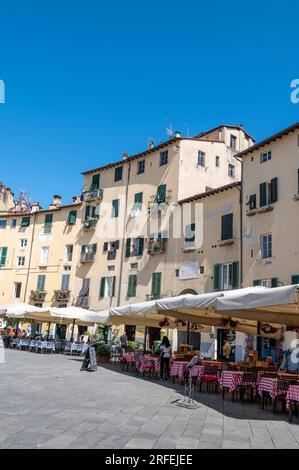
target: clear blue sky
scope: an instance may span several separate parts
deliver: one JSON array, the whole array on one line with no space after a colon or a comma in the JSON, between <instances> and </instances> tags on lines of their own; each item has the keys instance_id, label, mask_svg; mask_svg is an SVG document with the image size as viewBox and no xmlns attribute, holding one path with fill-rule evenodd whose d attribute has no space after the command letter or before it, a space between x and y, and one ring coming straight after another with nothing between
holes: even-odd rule
<instances>
[{"instance_id":1,"label":"clear blue sky","mask_svg":"<svg viewBox=\"0 0 299 470\"><path fill-rule=\"evenodd\" d=\"M121 159L123 152L134 153L145 150L149 136L156 142L166 138L165 130L170 118L174 128L186 133L186 122L191 135L223 123L243 123L247 131L259 140L299 120L299 104L295 105L290 102L290 81L299 77L298 1L275 2L271 1L216 1L211 2L166 0L137 1L65 0L10 0L1 3L0 18L0 78L6 83L6 103L0 105L0 178L16 192L23 188L46 207L54 193L62 194L64 202L69 202L72 195L79 194L82 186L81 171Z\"/></svg>"}]
</instances>

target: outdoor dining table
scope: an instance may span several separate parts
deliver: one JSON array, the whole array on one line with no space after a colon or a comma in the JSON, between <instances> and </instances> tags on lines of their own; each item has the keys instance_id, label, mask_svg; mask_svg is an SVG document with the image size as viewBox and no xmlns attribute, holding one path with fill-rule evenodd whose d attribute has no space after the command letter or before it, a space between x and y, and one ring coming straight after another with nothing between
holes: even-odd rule
<instances>
[{"instance_id":1,"label":"outdoor dining table","mask_svg":"<svg viewBox=\"0 0 299 470\"><path fill-rule=\"evenodd\" d=\"M123 353L122 358L121 356L121 361L123 362L130 363L135 362L135 357L134 353Z\"/></svg>"},{"instance_id":2,"label":"outdoor dining table","mask_svg":"<svg viewBox=\"0 0 299 470\"><path fill-rule=\"evenodd\" d=\"M286 406L287 410L289 410L293 402L299 403L299 385L289 385L288 390L286 396Z\"/></svg>"},{"instance_id":3,"label":"outdoor dining table","mask_svg":"<svg viewBox=\"0 0 299 470\"><path fill-rule=\"evenodd\" d=\"M187 368L188 362L186 361L174 361L171 365L170 372L170 376L174 378L176 377L183 381L184 379ZM204 366L202 365L195 365L190 369L191 371L191 377L195 377L200 380L200 378L203 372Z\"/></svg>"},{"instance_id":4,"label":"outdoor dining table","mask_svg":"<svg viewBox=\"0 0 299 470\"><path fill-rule=\"evenodd\" d=\"M148 368L150 368L148 366L157 373L161 372L160 371L160 358L156 357L146 356L140 359L139 358L138 369L141 374Z\"/></svg>"},{"instance_id":5,"label":"outdoor dining table","mask_svg":"<svg viewBox=\"0 0 299 470\"><path fill-rule=\"evenodd\" d=\"M239 371L222 371L222 372L219 379L219 385L222 390L227 389L231 392L234 392L237 388L242 382L243 374L243 372Z\"/></svg>"},{"instance_id":6,"label":"outdoor dining table","mask_svg":"<svg viewBox=\"0 0 299 470\"><path fill-rule=\"evenodd\" d=\"M268 393L273 400L276 398L278 392L277 391L277 378L263 377L261 377L258 386L258 392L261 397L265 392Z\"/></svg>"}]
</instances>

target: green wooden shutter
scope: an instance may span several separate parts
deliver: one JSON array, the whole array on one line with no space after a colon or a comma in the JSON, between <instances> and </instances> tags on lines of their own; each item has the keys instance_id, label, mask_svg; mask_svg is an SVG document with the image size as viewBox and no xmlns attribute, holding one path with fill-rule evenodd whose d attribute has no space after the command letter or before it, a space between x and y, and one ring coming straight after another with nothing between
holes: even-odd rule
<instances>
[{"instance_id":1,"label":"green wooden shutter","mask_svg":"<svg viewBox=\"0 0 299 470\"><path fill-rule=\"evenodd\" d=\"M299 284L299 275L292 275L291 282L291 284Z\"/></svg>"},{"instance_id":2,"label":"green wooden shutter","mask_svg":"<svg viewBox=\"0 0 299 470\"><path fill-rule=\"evenodd\" d=\"M142 237L141 236L138 240L138 251L137 256L141 256L143 254L144 246L144 238Z\"/></svg>"},{"instance_id":3,"label":"green wooden shutter","mask_svg":"<svg viewBox=\"0 0 299 470\"><path fill-rule=\"evenodd\" d=\"M222 215L221 234L221 240L228 240L233 238L233 213L229 214L227 214L223 216Z\"/></svg>"},{"instance_id":4,"label":"green wooden shutter","mask_svg":"<svg viewBox=\"0 0 299 470\"><path fill-rule=\"evenodd\" d=\"M128 257L132 256L131 255L131 238L128 238L126 241L126 252L125 256Z\"/></svg>"},{"instance_id":5,"label":"green wooden shutter","mask_svg":"<svg viewBox=\"0 0 299 470\"><path fill-rule=\"evenodd\" d=\"M78 211L72 210L74 211L70 211L68 217L68 225L74 225L76 224L77 212Z\"/></svg>"},{"instance_id":6,"label":"green wooden shutter","mask_svg":"<svg viewBox=\"0 0 299 470\"><path fill-rule=\"evenodd\" d=\"M297 171L297 194L299 194L299 168Z\"/></svg>"},{"instance_id":7,"label":"green wooden shutter","mask_svg":"<svg viewBox=\"0 0 299 470\"><path fill-rule=\"evenodd\" d=\"M119 249L120 243L119 239L118 241L117 239L115 242L115 248L116 250Z\"/></svg>"},{"instance_id":8,"label":"green wooden shutter","mask_svg":"<svg viewBox=\"0 0 299 470\"><path fill-rule=\"evenodd\" d=\"M95 174L94 176L93 174L91 187L90 189L92 190L100 188L99 187L100 178L100 174Z\"/></svg>"},{"instance_id":9,"label":"green wooden shutter","mask_svg":"<svg viewBox=\"0 0 299 470\"><path fill-rule=\"evenodd\" d=\"M266 206L267 204L267 199L266 195L267 187L267 183L263 183L261 184L260 185L260 207Z\"/></svg>"},{"instance_id":10,"label":"green wooden shutter","mask_svg":"<svg viewBox=\"0 0 299 470\"><path fill-rule=\"evenodd\" d=\"M85 217L86 219L90 217L91 217L91 206L89 205L87 205L85 211Z\"/></svg>"},{"instance_id":11,"label":"green wooden shutter","mask_svg":"<svg viewBox=\"0 0 299 470\"><path fill-rule=\"evenodd\" d=\"M232 288L235 289L239 287L239 262L233 262L232 267Z\"/></svg>"},{"instance_id":12,"label":"green wooden shutter","mask_svg":"<svg viewBox=\"0 0 299 470\"><path fill-rule=\"evenodd\" d=\"M260 286L260 280L253 280L253 286Z\"/></svg>"},{"instance_id":13,"label":"green wooden shutter","mask_svg":"<svg viewBox=\"0 0 299 470\"><path fill-rule=\"evenodd\" d=\"M162 184L158 186L157 196L156 198L156 202L159 203L165 202L166 198L166 184Z\"/></svg>"},{"instance_id":14,"label":"green wooden shutter","mask_svg":"<svg viewBox=\"0 0 299 470\"><path fill-rule=\"evenodd\" d=\"M130 297L135 297L136 295L137 279L137 275L129 275L128 284L128 292L127 296Z\"/></svg>"},{"instance_id":15,"label":"green wooden shutter","mask_svg":"<svg viewBox=\"0 0 299 470\"><path fill-rule=\"evenodd\" d=\"M0 264L1 266L5 266L6 262L7 252L8 248L7 247L3 247L1 248L0 249Z\"/></svg>"},{"instance_id":16,"label":"green wooden shutter","mask_svg":"<svg viewBox=\"0 0 299 470\"><path fill-rule=\"evenodd\" d=\"M100 287L100 296L98 297L103 298L105 294L105 286L106 278L104 277L101 278Z\"/></svg>"},{"instance_id":17,"label":"green wooden shutter","mask_svg":"<svg viewBox=\"0 0 299 470\"><path fill-rule=\"evenodd\" d=\"M161 281L162 273L153 273L152 276L152 294L153 298L157 299L160 298L161 294Z\"/></svg>"},{"instance_id":18,"label":"green wooden shutter","mask_svg":"<svg viewBox=\"0 0 299 470\"><path fill-rule=\"evenodd\" d=\"M271 203L273 203L277 201L278 199L278 178L276 177L271 180Z\"/></svg>"},{"instance_id":19,"label":"green wooden shutter","mask_svg":"<svg viewBox=\"0 0 299 470\"><path fill-rule=\"evenodd\" d=\"M249 205L249 209L252 210L256 209L256 194L254 194L250 196Z\"/></svg>"},{"instance_id":20,"label":"green wooden shutter","mask_svg":"<svg viewBox=\"0 0 299 470\"><path fill-rule=\"evenodd\" d=\"M116 282L114 281L116 281L116 277L114 276L113 275L112 292L111 296L114 297L115 295L115 286Z\"/></svg>"},{"instance_id":21,"label":"green wooden shutter","mask_svg":"<svg viewBox=\"0 0 299 470\"><path fill-rule=\"evenodd\" d=\"M214 291L218 291L219 290L220 280L220 269L221 265L220 264L216 264L215 266L214 264L213 277L213 287Z\"/></svg>"},{"instance_id":22,"label":"green wooden shutter","mask_svg":"<svg viewBox=\"0 0 299 470\"><path fill-rule=\"evenodd\" d=\"M46 276L44 275L38 275L37 286L37 291L39 291L43 292L45 289L45 282Z\"/></svg>"},{"instance_id":23,"label":"green wooden shutter","mask_svg":"<svg viewBox=\"0 0 299 470\"><path fill-rule=\"evenodd\" d=\"M142 204L143 200L143 192L138 192L140 193L136 193L134 197L134 203L137 204Z\"/></svg>"},{"instance_id":24,"label":"green wooden shutter","mask_svg":"<svg viewBox=\"0 0 299 470\"><path fill-rule=\"evenodd\" d=\"M278 279L279 278L275 277L271 279L271 287L273 288L277 287L278 283Z\"/></svg>"},{"instance_id":25,"label":"green wooden shutter","mask_svg":"<svg viewBox=\"0 0 299 470\"><path fill-rule=\"evenodd\" d=\"M116 199L112 201L112 216L113 218L117 218L119 214L119 199Z\"/></svg>"}]
</instances>

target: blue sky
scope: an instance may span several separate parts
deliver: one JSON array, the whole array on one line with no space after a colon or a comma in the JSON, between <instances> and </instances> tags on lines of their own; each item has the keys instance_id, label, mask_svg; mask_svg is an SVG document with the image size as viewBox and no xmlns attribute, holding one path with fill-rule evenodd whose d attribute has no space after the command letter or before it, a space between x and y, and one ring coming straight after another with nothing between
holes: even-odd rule
<instances>
[{"instance_id":1,"label":"blue sky","mask_svg":"<svg viewBox=\"0 0 299 470\"><path fill-rule=\"evenodd\" d=\"M215 0L211 2L166 0L136 1L67 0L33 1L11 0L0 4L0 77L6 84L6 104L0 104L0 179L15 191L26 190L34 200L38 200L46 207L54 193L62 194L64 202L69 202L72 195L80 193L83 181L80 172L122 158L123 152L134 153L144 150L150 137L157 143L167 138L165 131L170 119L174 129L192 135L222 123L234 124L242 122L248 132L259 140L299 120L299 104L295 105L290 102L290 81L299 77L298 3L294 1L274 2L270 1L243 3L235 0L227 2Z\"/></svg>"}]
</instances>

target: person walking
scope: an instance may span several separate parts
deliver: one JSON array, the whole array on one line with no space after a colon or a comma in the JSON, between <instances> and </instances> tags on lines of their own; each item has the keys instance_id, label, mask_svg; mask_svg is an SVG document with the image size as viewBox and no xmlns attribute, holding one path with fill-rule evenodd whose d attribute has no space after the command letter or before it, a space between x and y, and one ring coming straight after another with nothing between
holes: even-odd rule
<instances>
[{"instance_id":1,"label":"person walking","mask_svg":"<svg viewBox=\"0 0 299 470\"><path fill-rule=\"evenodd\" d=\"M169 340L167 336L164 336L161 343L160 348L161 353L160 372L160 377L162 381L165 377L165 379L168 380L170 376L170 364L171 350L171 346Z\"/></svg>"}]
</instances>

